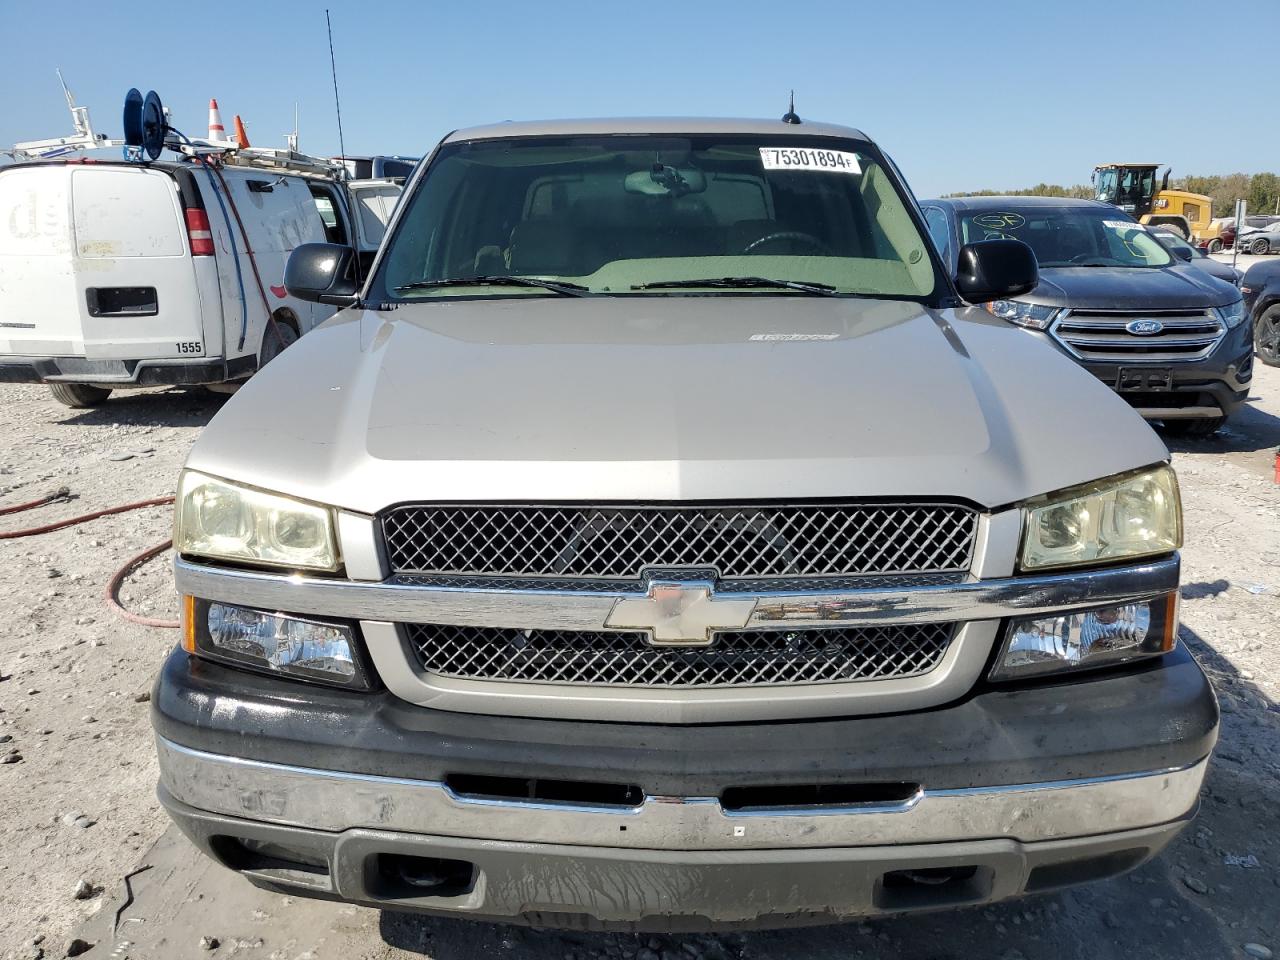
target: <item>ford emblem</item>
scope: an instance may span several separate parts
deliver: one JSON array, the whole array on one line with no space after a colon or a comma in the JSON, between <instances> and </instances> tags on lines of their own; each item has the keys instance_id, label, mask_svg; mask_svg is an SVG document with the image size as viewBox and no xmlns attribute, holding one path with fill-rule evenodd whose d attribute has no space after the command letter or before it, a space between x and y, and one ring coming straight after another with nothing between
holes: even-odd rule
<instances>
[{"instance_id":1,"label":"ford emblem","mask_svg":"<svg viewBox=\"0 0 1280 960\"><path fill-rule=\"evenodd\" d=\"M1164 327L1159 320L1147 318L1136 319L1127 323L1125 329L1131 334L1137 336L1149 336L1158 334L1163 331Z\"/></svg>"}]
</instances>

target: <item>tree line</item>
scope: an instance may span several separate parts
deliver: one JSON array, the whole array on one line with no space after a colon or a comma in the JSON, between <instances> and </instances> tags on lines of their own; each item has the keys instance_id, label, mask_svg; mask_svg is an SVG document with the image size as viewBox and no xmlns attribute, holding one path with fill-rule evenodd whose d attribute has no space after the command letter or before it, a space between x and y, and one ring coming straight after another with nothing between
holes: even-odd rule
<instances>
[{"instance_id":1,"label":"tree line","mask_svg":"<svg viewBox=\"0 0 1280 960\"><path fill-rule=\"evenodd\" d=\"M1250 214L1280 214L1280 175L1265 172L1251 175L1242 173L1210 176L1190 176L1171 178L1169 187L1209 196L1213 199L1213 216L1224 217L1233 215L1235 200L1244 197ZM1032 187L1005 191L983 190L946 194L950 197L1006 195L1062 197L1090 199L1096 192L1091 184L1064 186L1042 182Z\"/></svg>"}]
</instances>

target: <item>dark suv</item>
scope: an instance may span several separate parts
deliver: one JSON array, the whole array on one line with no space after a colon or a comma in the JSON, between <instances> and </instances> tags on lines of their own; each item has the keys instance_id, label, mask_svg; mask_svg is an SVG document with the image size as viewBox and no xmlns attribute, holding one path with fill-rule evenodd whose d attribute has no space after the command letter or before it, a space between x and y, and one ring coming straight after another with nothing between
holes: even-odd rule
<instances>
[{"instance_id":1,"label":"dark suv","mask_svg":"<svg viewBox=\"0 0 1280 960\"><path fill-rule=\"evenodd\" d=\"M1015 238L1032 247L1041 266L1039 285L1026 296L985 304L987 311L1052 343L1113 388L1147 419L1161 421L1171 433L1203 437L1214 433L1248 396L1253 354L1252 332L1237 288L1175 259L1142 225L1110 205L1084 200L1032 197L975 197L924 201L922 207L935 245L954 268L960 247L984 239Z\"/></svg>"},{"instance_id":2,"label":"dark suv","mask_svg":"<svg viewBox=\"0 0 1280 960\"><path fill-rule=\"evenodd\" d=\"M1280 261L1273 260L1254 264L1243 276L1241 287L1247 311L1252 320L1258 359L1270 366L1280 366Z\"/></svg>"}]
</instances>

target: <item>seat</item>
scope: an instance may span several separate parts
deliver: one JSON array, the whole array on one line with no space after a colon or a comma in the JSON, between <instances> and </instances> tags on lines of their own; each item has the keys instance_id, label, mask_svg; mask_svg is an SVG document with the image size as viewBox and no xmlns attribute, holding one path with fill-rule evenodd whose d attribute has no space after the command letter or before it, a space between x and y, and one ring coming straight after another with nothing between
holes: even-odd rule
<instances>
[{"instance_id":1,"label":"seat","mask_svg":"<svg viewBox=\"0 0 1280 960\"><path fill-rule=\"evenodd\" d=\"M578 276L584 274L578 253L579 243L578 233L573 225L563 219L527 219L512 230L510 253L510 271L517 275L537 275Z\"/></svg>"}]
</instances>

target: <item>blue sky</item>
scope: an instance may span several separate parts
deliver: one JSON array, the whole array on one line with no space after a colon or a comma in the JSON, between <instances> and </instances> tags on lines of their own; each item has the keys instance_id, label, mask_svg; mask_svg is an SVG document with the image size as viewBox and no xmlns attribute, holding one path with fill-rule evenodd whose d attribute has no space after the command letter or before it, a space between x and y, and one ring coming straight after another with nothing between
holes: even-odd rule
<instances>
[{"instance_id":1,"label":"blue sky","mask_svg":"<svg viewBox=\"0 0 1280 960\"><path fill-rule=\"evenodd\" d=\"M1086 182L1096 162L1121 160L1172 163L1175 175L1280 170L1280 136L1273 76L1262 83L1228 83L1231 29L1239 24L1243 38L1280 36L1280 0L1237 0L1226 6L1179 0L1126 5L1109 0L772 0L697 0L681 3L630 0L452 3L373 0L332 6L347 151L420 154L451 129L492 120L613 115L778 116L793 86L800 115L861 127L893 155L920 197L953 190ZM90 107L97 130L119 137L122 98L129 86L157 89L184 133L204 133L209 96L218 97L228 129L239 112L255 145L282 145L298 101L303 151L338 152L323 4L288 0L157 3L0 0L0 24L7 39L0 93L0 144L70 133L70 124L53 71L59 66L80 103Z\"/></svg>"}]
</instances>

